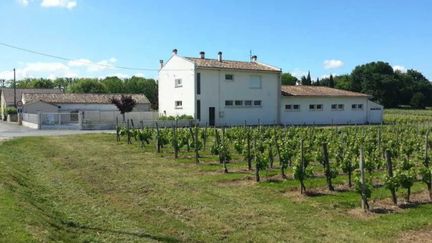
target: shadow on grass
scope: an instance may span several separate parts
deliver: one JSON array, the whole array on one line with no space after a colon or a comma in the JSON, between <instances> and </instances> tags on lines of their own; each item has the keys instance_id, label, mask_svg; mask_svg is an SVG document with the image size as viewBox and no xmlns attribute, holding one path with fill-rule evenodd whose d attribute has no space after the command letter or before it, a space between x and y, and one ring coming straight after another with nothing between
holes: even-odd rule
<instances>
[{"instance_id":1,"label":"shadow on grass","mask_svg":"<svg viewBox=\"0 0 432 243\"><path fill-rule=\"evenodd\" d=\"M181 242L177 239L172 237L164 236L159 236L153 235L143 232L133 232L118 230L108 229L104 229L99 227L95 227L84 225L82 225L78 223L70 221L62 221L62 224L70 228L74 228L84 230L100 232L104 232L116 234L133 236L141 238L146 238L159 241L166 242Z\"/></svg>"},{"instance_id":2,"label":"shadow on grass","mask_svg":"<svg viewBox=\"0 0 432 243\"><path fill-rule=\"evenodd\" d=\"M428 205L432 204L432 202L428 201L416 201L412 202L406 202L398 205L400 209L416 208L422 205Z\"/></svg>"},{"instance_id":3,"label":"shadow on grass","mask_svg":"<svg viewBox=\"0 0 432 243\"><path fill-rule=\"evenodd\" d=\"M396 211L392 209L379 207L380 208L374 208L369 211L376 214L387 214L395 212Z\"/></svg>"}]
</instances>

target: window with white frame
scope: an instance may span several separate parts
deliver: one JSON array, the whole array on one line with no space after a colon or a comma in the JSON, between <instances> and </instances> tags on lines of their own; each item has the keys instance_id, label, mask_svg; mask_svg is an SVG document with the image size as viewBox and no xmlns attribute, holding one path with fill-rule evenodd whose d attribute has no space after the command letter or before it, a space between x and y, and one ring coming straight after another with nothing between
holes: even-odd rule
<instances>
[{"instance_id":1,"label":"window with white frame","mask_svg":"<svg viewBox=\"0 0 432 243\"><path fill-rule=\"evenodd\" d=\"M331 106L331 110L334 111L340 111L344 110L344 104L332 104Z\"/></svg>"},{"instance_id":2,"label":"window with white frame","mask_svg":"<svg viewBox=\"0 0 432 243\"><path fill-rule=\"evenodd\" d=\"M262 101L260 100L254 100L254 106L262 106Z\"/></svg>"},{"instance_id":3,"label":"window with white frame","mask_svg":"<svg viewBox=\"0 0 432 243\"><path fill-rule=\"evenodd\" d=\"M233 105L233 100L225 100L225 106L230 107L234 106Z\"/></svg>"},{"instance_id":4,"label":"window with white frame","mask_svg":"<svg viewBox=\"0 0 432 243\"><path fill-rule=\"evenodd\" d=\"M175 109L182 109L183 108L182 103L182 101L175 101Z\"/></svg>"},{"instance_id":5,"label":"window with white frame","mask_svg":"<svg viewBox=\"0 0 432 243\"><path fill-rule=\"evenodd\" d=\"M352 110L363 110L363 104L352 104Z\"/></svg>"},{"instance_id":6,"label":"window with white frame","mask_svg":"<svg viewBox=\"0 0 432 243\"><path fill-rule=\"evenodd\" d=\"M251 75L253 76L250 76L249 84L249 88L252 89L261 89L262 85L261 82L262 84L261 76L255 75Z\"/></svg>"},{"instance_id":7,"label":"window with white frame","mask_svg":"<svg viewBox=\"0 0 432 243\"><path fill-rule=\"evenodd\" d=\"M243 106L243 101L241 100L235 100L235 106Z\"/></svg>"},{"instance_id":8,"label":"window with white frame","mask_svg":"<svg viewBox=\"0 0 432 243\"><path fill-rule=\"evenodd\" d=\"M309 106L309 110L312 111L322 111L323 109L323 105L321 104L310 104Z\"/></svg>"},{"instance_id":9,"label":"window with white frame","mask_svg":"<svg viewBox=\"0 0 432 243\"><path fill-rule=\"evenodd\" d=\"M180 78L176 78L175 81L175 86L176 88L181 87L182 87L182 79Z\"/></svg>"},{"instance_id":10,"label":"window with white frame","mask_svg":"<svg viewBox=\"0 0 432 243\"><path fill-rule=\"evenodd\" d=\"M288 111L299 111L300 109L300 105L296 104L286 104L285 106L285 110Z\"/></svg>"},{"instance_id":11,"label":"window with white frame","mask_svg":"<svg viewBox=\"0 0 432 243\"><path fill-rule=\"evenodd\" d=\"M225 80L228 81L234 81L234 75L232 74L225 74Z\"/></svg>"},{"instance_id":12,"label":"window with white frame","mask_svg":"<svg viewBox=\"0 0 432 243\"><path fill-rule=\"evenodd\" d=\"M252 106L252 100L245 100L244 102L245 106Z\"/></svg>"}]
</instances>

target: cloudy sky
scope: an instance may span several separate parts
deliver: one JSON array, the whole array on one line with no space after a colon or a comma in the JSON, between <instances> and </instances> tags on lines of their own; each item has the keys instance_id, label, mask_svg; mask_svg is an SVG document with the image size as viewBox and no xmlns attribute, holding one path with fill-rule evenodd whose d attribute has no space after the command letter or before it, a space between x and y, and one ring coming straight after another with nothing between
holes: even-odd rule
<instances>
[{"instance_id":1,"label":"cloudy sky","mask_svg":"<svg viewBox=\"0 0 432 243\"><path fill-rule=\"evenodd\" d=\"M17 68L18 79L29 77L103 77L109 75L124 77L135 75L156 78L160 59L167 60L173 48L179 49L179 55L198 56L199 51L206 51L207 57L216 57L217 51L223 51L225 59L248 60L251 51L258 56L259 61L277 66L297 76L305 75L309 69L314 78L335 74L349 73L356 65L379 60L388 62L396 69L404 70L411 68L421 71L432 81L431 45L432 41L432 2L428 0L407 1L403 0L293 0L289 1L219 0L150 1L146 0L0 0L0 79L12 79L12 68ZM43 56L15 48L20 48L57 57Z\"/></svg>"}]
</instances>

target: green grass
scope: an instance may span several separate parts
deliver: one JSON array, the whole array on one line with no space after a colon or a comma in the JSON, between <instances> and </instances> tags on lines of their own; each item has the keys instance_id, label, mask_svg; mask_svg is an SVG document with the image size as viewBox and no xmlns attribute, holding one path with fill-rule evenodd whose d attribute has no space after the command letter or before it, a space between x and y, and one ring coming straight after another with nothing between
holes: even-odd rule
<instances>
[{"instance_id":1,"label":"green grass","mask_svg":"<svg viewBox=\"0 0 432 243\"><path fill-rule=\"evenodd\" d=\"M230 173L224 175L222 167L216 162L216 158L207 154L200 165L195 164L191 153L182 153L182 158L174 162L170 149L166 148L162 154L155 154L153 145L142 149L137 145L117 144L113 135L91 135L22 138L5 142L0 145L0 242L45 242L49 241L78 242L94 242L205 241L215 242L226 241L237 242L241 241L268 242L286 241L355 242L393 242L403 231L431 228L432 205L427 204L395 213L378 215L371 217L356 217L348 213L359 206L360 196L354 192L341 192L312 197L302 197L297 194L298 182L291 179L283 182L264 182L257 184L253 181L253 172L246 171L246 162L235 162L228 165ZM324 177L307 180L308 189L326 188ZM383 187L373 191L374 200L389 197L389 193ZM347 178L339 176L334 184L344 184ZM418 192L426 188L418 182L413 190ZM267 175L271 176L279 172L276 168ZM234 156L235 161L242 161L238 156ZM266 180L266 173L261 176Z\"/></svg>"}]
</instances>

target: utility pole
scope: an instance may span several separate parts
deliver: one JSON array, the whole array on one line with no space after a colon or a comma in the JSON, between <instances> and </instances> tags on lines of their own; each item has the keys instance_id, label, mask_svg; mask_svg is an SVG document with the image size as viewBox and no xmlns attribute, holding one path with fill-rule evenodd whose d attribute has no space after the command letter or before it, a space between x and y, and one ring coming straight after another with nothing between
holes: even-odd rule
<instances>
[{"instance_id":1,"label":"utility pole","mask_svg":"<svg viewBox=\"0 0 432 243\"><path fill-rule=\"evenodd\" d=\"M17 108L16 99L16 70L15 68L13 69L14 75L14 86L13 84L14 90L14 104L15 108Z\"/></svg>"}]
</instances>

